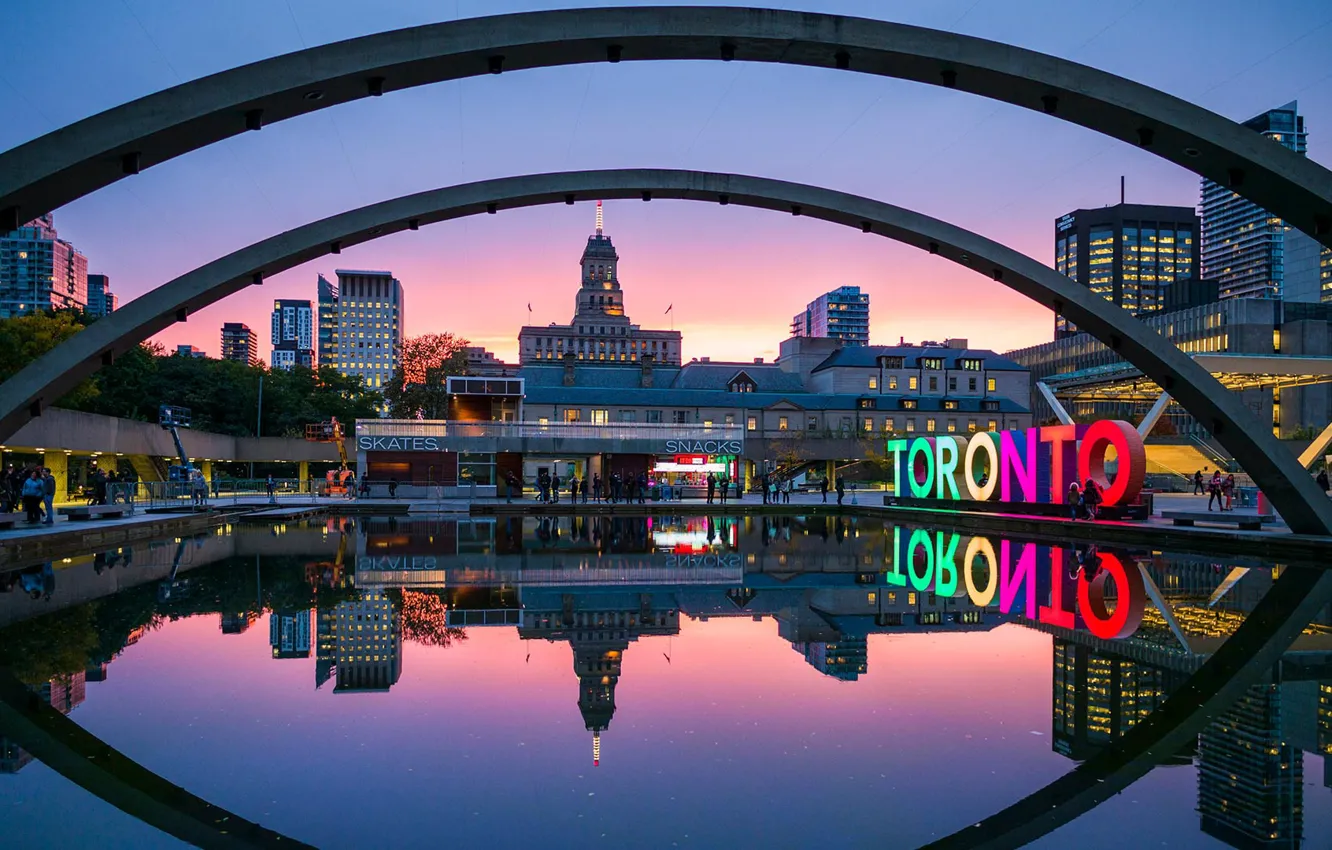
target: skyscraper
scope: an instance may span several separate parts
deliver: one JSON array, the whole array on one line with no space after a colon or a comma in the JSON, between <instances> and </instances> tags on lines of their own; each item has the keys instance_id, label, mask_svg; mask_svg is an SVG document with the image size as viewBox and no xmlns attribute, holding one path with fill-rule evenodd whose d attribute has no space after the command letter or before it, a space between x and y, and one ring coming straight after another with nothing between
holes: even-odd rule
<instances>
[{"instance_id":1,"label":"skyscraper","mask_svg":"<svg viewBox=\"0 0 1332 850\"><path fill-rule=\"evenodd\" d=\"M403 338L403 318L405 298L401 283L387 271L338 270L336 350L334 365L342 374L362 377L368 388L379 389L387 385L398 368Z\"/></svg>"},{"instance_id":2,"label":"skyscraper","mask_svg":"<svg viewBox=\"0 0 1332 850\"><path fill-rule=\"evenodd\" d=\"M1225 186L1203 178L1201 185L1202 276L1219 281L1222 298L1258 297L1282 297L1284 277L1284 239L1286 228L1283 221ZM1292 102L1243 122L1245 126L1302 155L1306 153L1307 141L1303 118L1299 115L1297 101Z\"/></svg>"},{"instance_id":3,"label":"skyscraper","mask_svg":"<svg viewBox=\"0 0 1332 850\"><path fill-rule=\"evenodd\" d=\"M244 323L229 322L223 324L221 331L221 358L250 365L257 365L259 361L257 335Z\"/></svg>"},{"instance_id":4,"label":"skyscraper","mask_svg":"<svg viewBox=\"0 0 1332 850\"><path fill-rule=\"evenodd\" d=\"M359 599L340 602L334 608L333 634L336 648L336 678L335 693L354 691L386 691L399 680L401 672L402 638L400 619L390 598L382 592L364 592Z\"/></svg>"},{"instance_id":5,"label":"skyscraper","mask_svg":"<svg viewBox=\"0 0 1332 850\"><path fill-rule=\"evenodd\" d=\"M289 369L297 365L311 368L314 364L313 342L314 336L314 313L309 300L281 299L275 301L271 317L271 337L273 348L270 360L271 367L277 369Z\"/></svg>"},{"instance_id":6,"label":"skyscraper","mask_svg":"<svg viewBox=\"0 0 1332 850\"><path fill-rule=\"evenodd\" d=\"M560 363L566 355L583 362L594 361L602 365L620 364L637 365L646 357L651 357L656 364L681 365L681 334L673 330L645 330L630 321L625 310L624 299L617 273L619 257L610 238L605 235L602 206L598 201L594 234L589 237L580 261L581 284L577 294L574 317L569 325L523 326L519 333L520 365Z\"/></svg>"},{"instance_id":7,"label":"skyscraper","mask_svg":"<svg viewBox=\"0 0 1332 850\"><path fill-rule=\"evenodd\" d=\"M309 658L311 651L311 635L312 629L311 612L308 608L298 610L275 610L269 615L270 643L273 659Z\"/></svg>"},{"instance_id":8,"label":"skyscraper","mask_svg":"<svg viewBox=\"0 0 1332 850\"><path fill-rule=\"evenodd\" d=\"M335 367L338 335L338 301L339 291L338 286L320 274L317 281L318 328L317 337L317 366L322 367L326 366Z\"/></svg>"},{"instance_id":9,"label":"skyscraper","mask_svg":"<svg viewBox=\"0 0 1332 850\"><path fill-rule=\"evenodd\" d=\"M1055 224L1055 269L1136 316L1159 309L1167 288L1175 282L1196 277L1200 259L1199 226L1197 214L1192 208L1121 203L1097 209L1079 209L1060 217ZM1062 316L1055 316L1055 338L1071 335L1077 329Z\"/></svg>"},{"instance_id":10,"label":"skyscraper","mask_svg":"<svg viewBox=\"0 0 1332 850\"><path fill-rule=\"evenodd\" d=\"M844 286L827 292L808 304L804 311L795 315L791 321L790 336L795 337L818 337L840 339L850 346L869 345L869 295L861 292L859 286Z\"/></svg>"},{"instance_id":11,"label":"skyscraper","mask_svg":"<svg viewBox=\"0 0 1332 850\"><path fill-rule=\"evenodd\" d=\"M86 311L89 316L102 317L114 312L119 303L115 294L110 291L109 279L106 275L96 274L89 274L86 276L87 282L87 304Z\"/></svg>"},{"instance_id":12,"label":"skyscraper","mask_svg":"<svg viewBox=\"0 0 1332 850\"><path fill-rule=\"evenodd\" d=\"M16 230L0 236L0 319L49 310L64 309L86 309L88 301L87 282L87 259L69 243L59 238L49 213Z\"/></svg>"}]
</instances>

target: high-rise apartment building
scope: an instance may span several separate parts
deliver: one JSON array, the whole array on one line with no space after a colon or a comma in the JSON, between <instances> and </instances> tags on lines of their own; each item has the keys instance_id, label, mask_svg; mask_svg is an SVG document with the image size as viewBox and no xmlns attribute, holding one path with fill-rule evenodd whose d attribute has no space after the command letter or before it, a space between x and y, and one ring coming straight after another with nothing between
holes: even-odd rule
<instances>
[{"instance_id":1,"label":"high-rise apartment building","mask_svg":"<svg viewBox=\"0 0 1332 850\"><path fill-rule=\"evenodd\" d=\"M243 323L230 322L222 324L221 333L221 359L230 360L252 366L259 364L258 343L257 334Z\"/></svg>"},{"instance_id":2,"label":"high-rise apartment building","mask_svg":"<svg viewBox=\"0 0 1332 850\"><path fill-rule=\"evenodd\" d=\"M281 299L275 301L271 317L271 337L273 348L269 363L272 368L286 370L298 365L309 368L314 366L314 311L309 300Z\"/></svg>"},{"instance_id":3,"label":"high-rise apartment building","mask_svg":"<svg viewBox=\"0 0 1332 850\"><path fill-rule=\"evenodd\" d=\"M333 632L336 650L336 676L335 693L354 691L386 691L397 682L401 674L402 638L400 618L390 598L381 591L363 592L359 599L340 602L334 609Z\"/></svg>"},{"instance_id":4,"label":"high-rise apartment building","mask_svg":"<svg viewBox=\"0 0 1332 850\"><path fill-rule=\"evenodd\" d=\"M1323 246L1315 239L1296 229L1287 229L1284 234L1283 259L1284 273L1282 298L1287 301L1305 303L1332 302L1332 248Z\"/></svg>"},{"instance_id":5,"label":"high-rise apartment building","mask_svg":"<svg viewBox=\"0 0 1332 850\"><path fill-rule=\"evenodd\" d=\"M399 364L403 335L403 317L405 298L401 283L388 271L337 270L338 279L336 344L333 365L343 374L361 377L369 388L378 390L388 385Z\"/></svg>"},{"instance_id":6,"label":"high-rise apartment building","mask_svg":"<svg viewBox=\"0 0 1332 850\"><path fill-rule=\"evenodd\" d=\"M567 356L583 362L593 361L605 365L617 364L638 365L648 356L658 365L681 365L681 334L673 330L646 330L631 322L625 311L624 298L617 272L619 258L610 238L604 234L602 206L598 202L595 233L589 237L580 261L582 280L576 298L575 314L569 325L523 326L519 333L520 365L560 362Z\"/></svg>"},{"instance_id":7,"label":"high-rise apartment building","mask_svg":"<svg viewBox=\"0 0 1332 850\"><path fill-rule=\"evenodd\" d=\"M1203 178L1201 188L1202 276L1219 281L1222 298L1265 297L1282 297L1284 278L1284 247L1286 227L1283 221L1227 187ZM1299 115L1297 102L1292 102L1249 119L1243 125L1302 155L1306 153L1307 141L1303 117Z\"/></svg>"},{"instance_id":8,"label":"high-rise apartment building","mask_svg":"<svg viewBox=\"0 0 1332 850\"><path fill-rule=\"evenodd\" d=\"M317 366L335 366L338 334L338 302L339 290L337 285L320 273L317 283Z\"/></svg>"},{"instance_id":9,"label":"high-rise apartment building","mask_svg":"<svg viewBox=\"0 0 1332 850\"><path fill-rule=\"evenodd\" d=\"M861 292L859 286L844 286L827 292L808 304L804 311L795 315L791 321L790 333L791 337L821 337L845 340L847 345L860 346L869 345L869 295Z\"/></svg>"},{"instance_id":10,"label":"high-rise apartment building","mask_svg":"<svg viewBox=\"0 0 1332 850\"><path fill-rule=\"evenodd\" d=\"M1121 203L1103 208L1075 210L1057 219L1055 225L1055 270L1137 316L1159 309L1165 298L1167 288L1175 282L1197 277L1200 262L1199 221L1192 208ZM1076 332L1076 328L1062 316L1055 316L1055 334L1057 339Z\"/></svg>"},{"instance_id":11,"label":"high-rise apartment building","mask_svg":"<svg viewBox=\"0 0 1332 850\"><path fill-rule=\"evenodd\" d=\"M50 213L0 237L0 319L50 310L67 309L87 309L87 259L69 243L59 238L53 223Z\"/></svg>"},{"instance_id":12,"label":"high-rise apartment building","mask_svg":"<svg viewBox=\"0 0 1332 850\"><path fill-rule=\"evenodd\" d=\"M86 311L89 316L103 317L115 311L118 305L118 298L110 289L109 279L106 275L96 274L87 274L87 300Z\"/></svg>"}]
</instances>

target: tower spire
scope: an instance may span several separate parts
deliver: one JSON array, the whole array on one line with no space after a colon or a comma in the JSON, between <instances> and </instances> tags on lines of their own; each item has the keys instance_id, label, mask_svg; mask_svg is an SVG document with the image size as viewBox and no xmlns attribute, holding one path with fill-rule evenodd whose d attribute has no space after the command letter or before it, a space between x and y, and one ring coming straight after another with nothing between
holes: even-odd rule
<instances>
[{"instance_id":1,"label":"tower spire","mask_svg":"<svg viewBox=\"0 0 1332 850\"><path fill-rule=\"evenodd\" d=\"M598 199L596 207L596 226L595 231L597 236L601 236L603 233L603 225L604 221L603 216L603 208L602 201Z\"/></svg>"},{"instance_id":2,"label":"tower spire","mask_svg":"<svg viewBox=\"0 0 1332 850\"><path fill-rule=\"evenodd\" d=\"M600 752L600 738L599 731L594 731L593 740L593 761L594 767L599 766Z\"/></svg>"}]
</instances>

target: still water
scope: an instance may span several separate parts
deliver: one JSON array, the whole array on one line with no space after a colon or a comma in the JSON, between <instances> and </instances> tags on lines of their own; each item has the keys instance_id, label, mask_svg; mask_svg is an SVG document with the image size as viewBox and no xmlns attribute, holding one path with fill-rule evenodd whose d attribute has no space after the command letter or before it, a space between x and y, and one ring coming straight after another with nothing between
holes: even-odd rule
<instances>
[{"instance_id":1,"label":"still water","mask_svg":"<svg viewBox=\"0 0 1332 850\"><path fill-rule=\"evenodd\" d=\"M471 520L362 517L277 525L231 525L197 537L138 545L0 575L0 665L80 726L153 772L230 812L317 847L912 847L945 837L1031 794L1106 748L1160 705L1239 626L1281 573L1269 563L1098 546L1039 543L842 518L587 518ZM1035 847L1332 847L1332 611L1325 607L1284 656L1207 728L1127 790L1043 837ZM5 847L177 847L180 843L57 774L11 739L0 737L0 843Z\"/></svg>"}]
</instances>

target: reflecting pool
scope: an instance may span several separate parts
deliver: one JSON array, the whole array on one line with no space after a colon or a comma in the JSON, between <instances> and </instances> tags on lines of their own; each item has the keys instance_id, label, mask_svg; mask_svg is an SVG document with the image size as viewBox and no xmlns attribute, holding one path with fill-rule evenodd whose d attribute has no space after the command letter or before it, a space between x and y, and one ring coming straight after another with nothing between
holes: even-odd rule
<instances>
[{"instance_id":1,"label":"reflecting pool","mask_svg":"<svg viewBox=\"0 0 1332 850\"><path fill-rule=\"evenodd\" d=\"M138 765L216 807L317 847L918 847L982 822L1113 748L1216 654L1285 573L1314 567L1098 545L1015 539L845 517L576 517L472 520L407 515L224 526L197 537L163 540L0 573L0 672ZM1099 805L1061 817L1033 847L1332 847L1332 608L1324 604L1285 651L1180 746L1154 756L1151 772ZM160 847L182 842L105 801L124 772L87 791L24 749L26 730L0 727L0 800L4 847Z\"/></svg>"}]
</instances>

